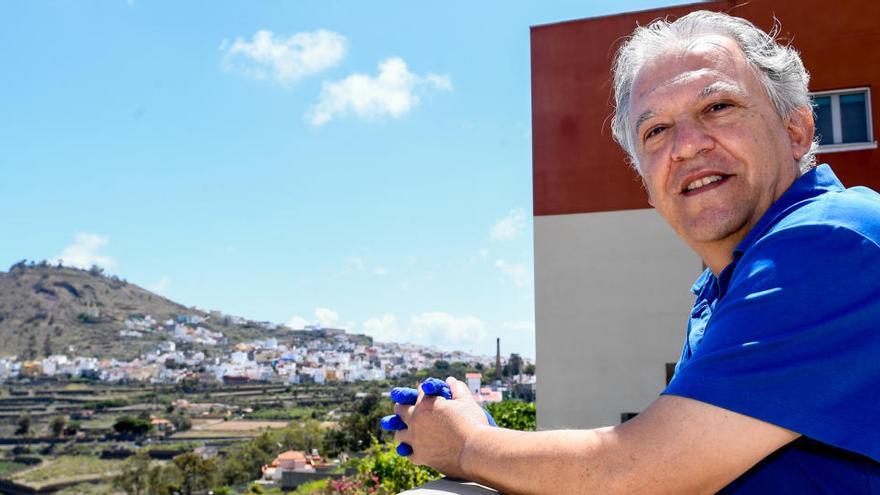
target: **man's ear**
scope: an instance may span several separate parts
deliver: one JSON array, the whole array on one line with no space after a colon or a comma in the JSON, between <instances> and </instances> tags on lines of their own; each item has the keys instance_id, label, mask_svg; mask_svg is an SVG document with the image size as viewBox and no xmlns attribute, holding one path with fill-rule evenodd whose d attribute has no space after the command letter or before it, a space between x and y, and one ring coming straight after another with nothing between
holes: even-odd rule
<instances>
[{"instance_id":1,"label":"man's ear","mask_svg":"<svg viewBox=\"0 0 880 495\"><path fill-rule=\"evenodd\" d=\"M788 117L786 129L790 140L792 157L795 161L799 161L809 150L812 145L815 131L815 126L812 109L805 107L800 107L791 111Z\"/></svg>"}]
</instances>

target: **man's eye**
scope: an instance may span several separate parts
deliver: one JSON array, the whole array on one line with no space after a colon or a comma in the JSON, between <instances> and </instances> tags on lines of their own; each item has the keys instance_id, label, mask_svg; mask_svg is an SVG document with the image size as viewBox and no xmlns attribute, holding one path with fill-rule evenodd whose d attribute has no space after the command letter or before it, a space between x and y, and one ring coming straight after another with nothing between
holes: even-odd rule
<instances>
[{"instance_id":1,"label":"man's eye","mask_svg":"<svg viewBox=\"0 0 880 495\"><path fill-rule=\"evenodd\" d=\"M720 103L715 103L709 106L707 110L711 112L715 112L720 111L731 106L730 104L722 102L718 102Z\"/></svg>"},{"instance_id":2,"label":"man's eye","mask_svg":"<svg viewBox=\"0 0 880 495\"><path fill-rule=\"evenodd\" d=\"M651 128L645 135L644 139L647 140L657 135L666 129L662 126L656 126L658 127Z\"/></svg>"}]
</instances>

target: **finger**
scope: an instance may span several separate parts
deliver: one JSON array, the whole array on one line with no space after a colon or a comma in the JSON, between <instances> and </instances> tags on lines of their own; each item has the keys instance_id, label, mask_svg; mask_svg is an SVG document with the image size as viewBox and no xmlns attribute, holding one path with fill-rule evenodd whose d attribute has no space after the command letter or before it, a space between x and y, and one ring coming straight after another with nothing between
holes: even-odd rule
<instances>
[{"instance_id":1,"label":"finger","mask_svg":"<svg viewBox=\"0 0 880 495\"><path fill-rule=\"evenodd\" d=\"M409 444L405 443L400 443L396 448L396 452L401 456L405 457L409 456L413 453L413 449Z\"/></svg>"},{"instance_id":2,"label":"finger","mask_svg":"<svg viewBox=\"0 0 880 495\"><path fill-rule=\"evenodd\" d=\"M469 398L476 402L476 400L471 393L470 390L465 383L460 381L453 377L447 377L446 383L450 386L454 398L456 399ZM498 426L491 414L484 408L482 408L489 426Z\"/></svg>"},{"instance_id":3,"label":"finger","mask_svg":"<svg viewBox=\"0 0 880 495\"><path fill-rule=\"evenodd\" d=\"M464 382L460 381L453 377L448 377L446 381L447 386L449 387L451 391L452 397L456 399L469 398L473 400L473 396L470 391L468 387Z\"/></svg>"},{"instance_id":4,"label":"finger","mask_svg":"<svg viewBox=\"0 0 880 495\"><path fill-rule=\"evenodd\" d=\"M399 404L413 405L416 403L419 393L418 389L402 387L395 387L390 391L390 396L393 401Z\"/></svg>"},{"instance_id":5,"label":"finger","mask_svg":"<svg viewBox=\"0 0 880 495\"><path fill-rule=\"evenodd\" d=\"M452 399L453 395L448 385L443 381L436 378L427 378L421 385L421 389L426 395L442 397L445 399Z\"/></svg>"},{"instance_id":6,"label":"finger","mask_svg":"<svg viewBox=\"0 0 880 495\"><path fill-rule=\"evenodd\" d=\"M407 429L407 426L401 418L401 417L395 414L383 417L380 422L380 425L383 430L390 431L396 431L400 430Z\"/></svg>"},{"instance_id":7,"label":"finger","mask_svg":"<svg viewBox=\"0 0 880 495\"><path fill-rule=\"evenodd\" d=\"M394 407L393 412L401 418L404 422L408 424L408 420L412 415L412 411L415 406L406 405L402 404L395 404Z\"/></svg>"}]
</instances>

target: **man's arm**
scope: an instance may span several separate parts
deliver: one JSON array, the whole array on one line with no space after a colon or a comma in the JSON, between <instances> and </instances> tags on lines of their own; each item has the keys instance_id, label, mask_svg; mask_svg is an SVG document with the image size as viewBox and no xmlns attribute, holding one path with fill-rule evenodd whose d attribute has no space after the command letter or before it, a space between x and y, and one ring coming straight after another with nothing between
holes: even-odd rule
<instances>
[{"instance_id":1,"label":"man's arm","mask_svg":"<svg viewBox=\"0 0 880 495\"><path fill-rule=\"evenodd\" d=\"M796 433L759 420L694 400L672 396L662 396L636 418L619 426L594 430L569 430L534 432L521 432L485 426L479 409L462 382L449 379L456 401L421 397L415 406L397 406L396 411L410 428L397 433L396 439L409 443L414 449L413 462L430 465L449 475L468 478L509 493L704 493L714 493L771 453L798 437Z\"/></svg>"}]
</instances>

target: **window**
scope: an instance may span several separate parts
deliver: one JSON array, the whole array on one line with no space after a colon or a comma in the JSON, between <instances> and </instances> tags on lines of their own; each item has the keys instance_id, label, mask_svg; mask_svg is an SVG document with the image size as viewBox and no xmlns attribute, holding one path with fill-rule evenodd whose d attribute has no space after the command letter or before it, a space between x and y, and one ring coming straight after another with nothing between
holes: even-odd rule
<instances>
[{"instance_id":1,"label":"window","mask_svg":"<svg viewBox=\"0 0 880 495\"><path fill-rule=\"evenodd\" d=\"M873 132L871 118L870 93L869 88L855 88L851 89L832 91L824 91L812 93L814 104L816 133L819 139L819 152L848 151L862 149L877 148L877 143L873 139Z\"/></svg>"}]
</instances>

